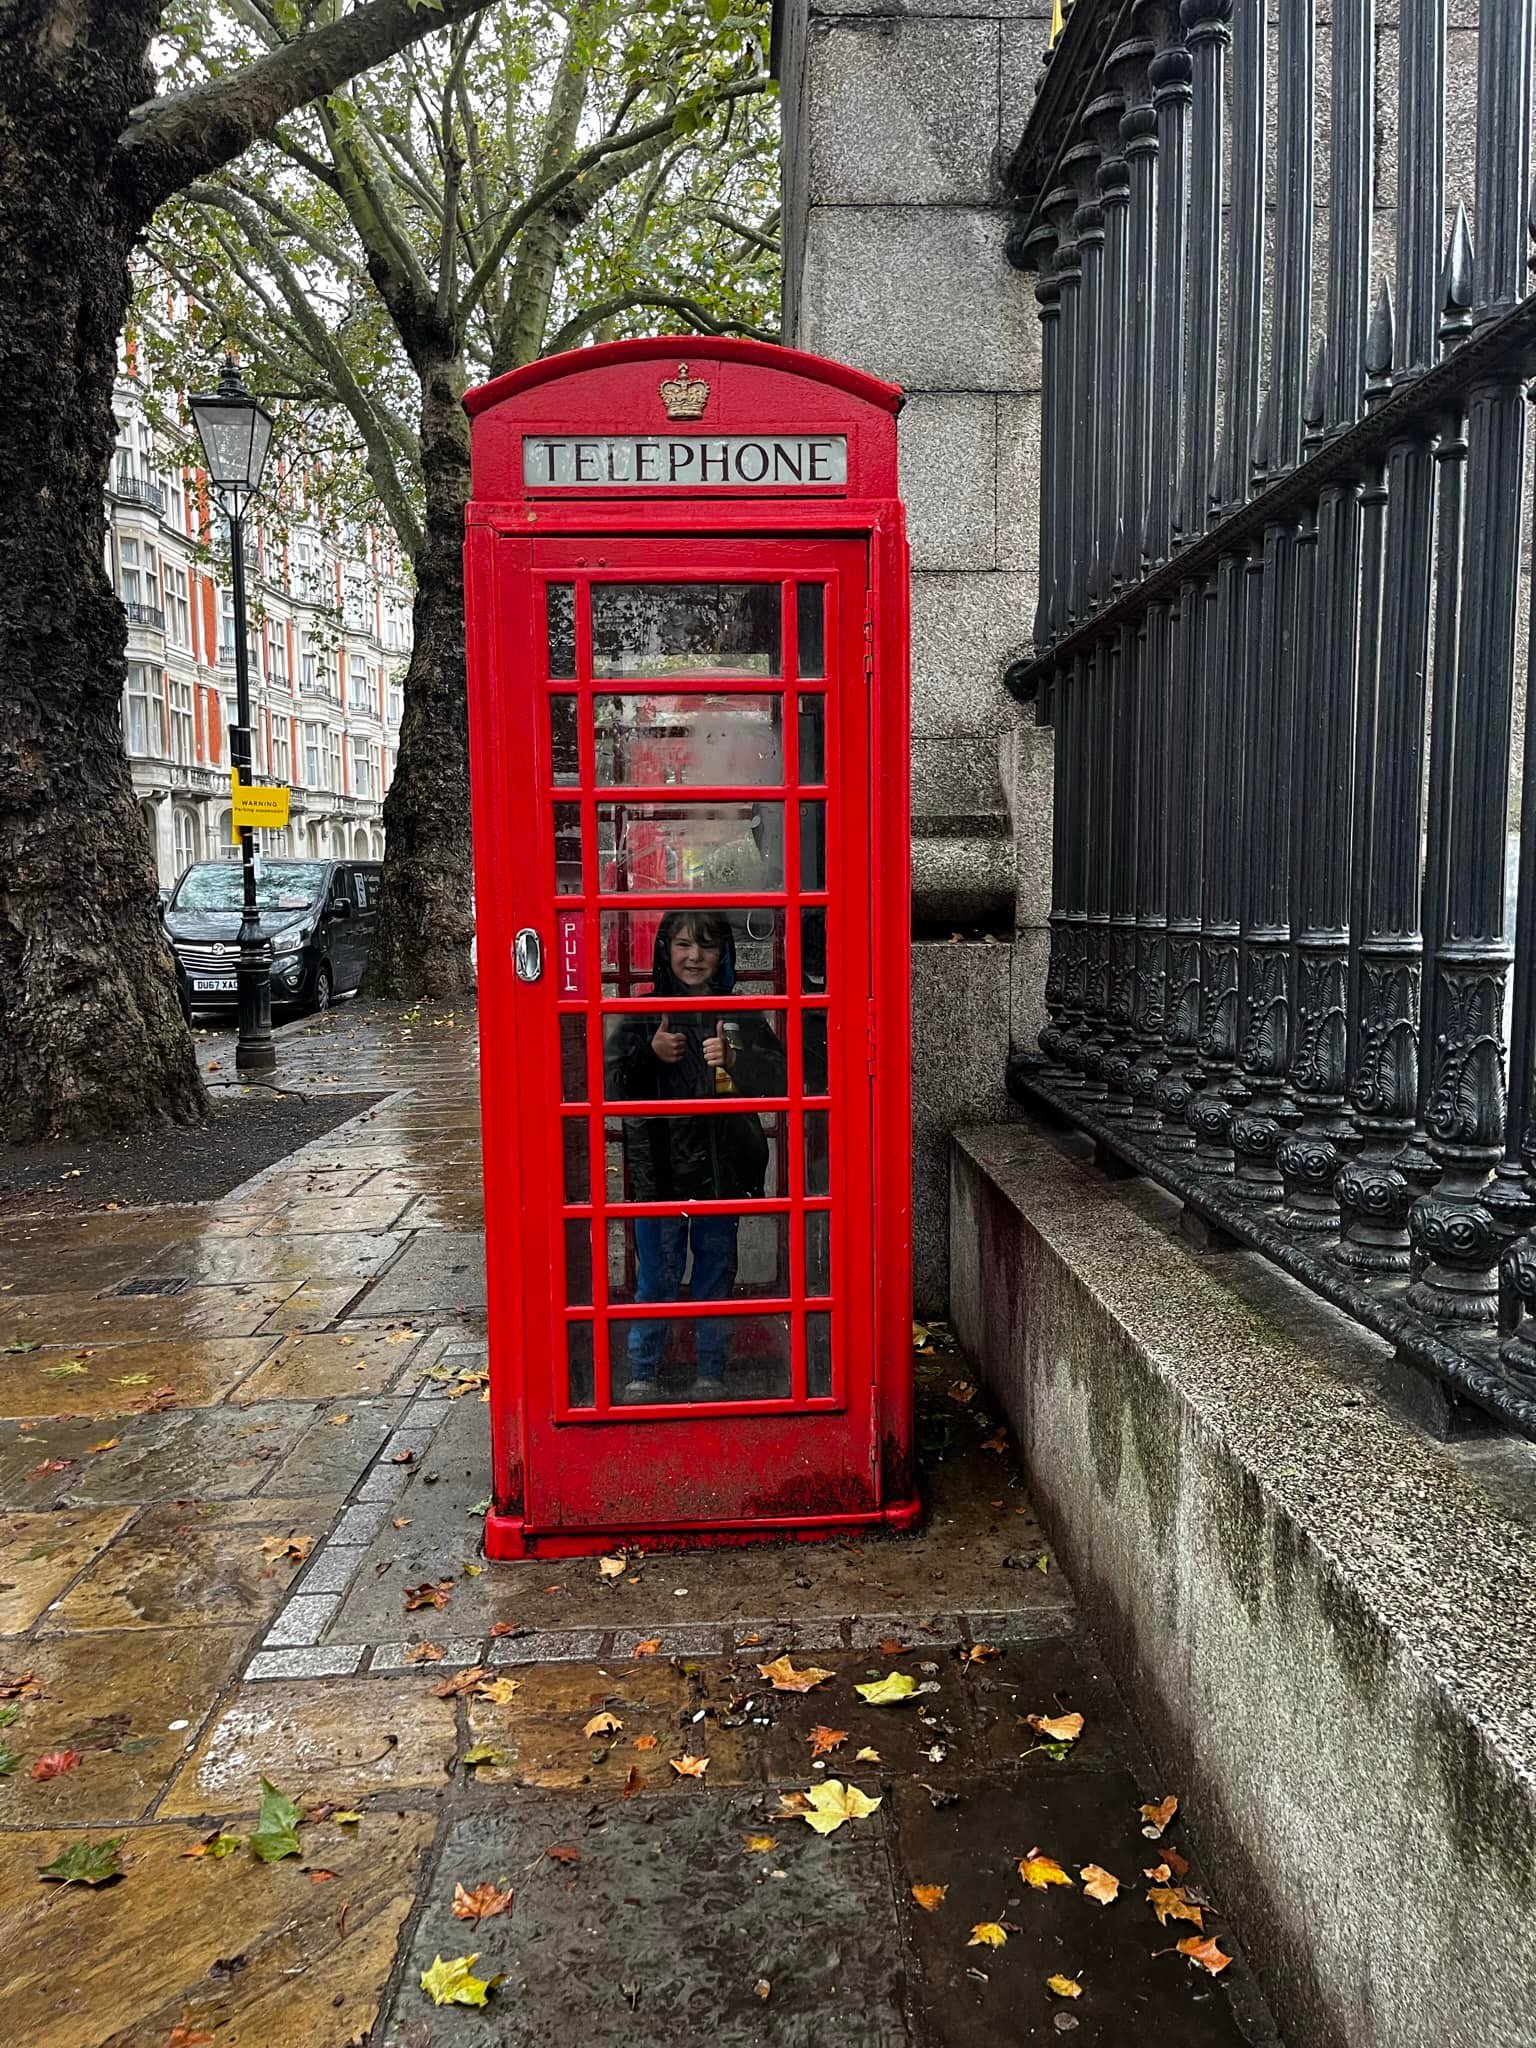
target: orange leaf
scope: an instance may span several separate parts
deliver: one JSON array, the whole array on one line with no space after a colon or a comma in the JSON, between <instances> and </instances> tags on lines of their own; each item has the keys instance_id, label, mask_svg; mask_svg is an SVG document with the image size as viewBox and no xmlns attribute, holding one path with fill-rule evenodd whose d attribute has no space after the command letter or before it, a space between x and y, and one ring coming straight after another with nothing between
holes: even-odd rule
<instances>
[{"instance_id":1,"label":"orange leaf","mask_svg":"<svg viewBox=\"0 0 1536 2048\"><path fill-rule=\"evenodd\" d=\"M635 1796L644 1788L645 1780L637 1767L630 1766L622 1790L622 1795L626 1800Z\"/></svg>"},{"instance_id":2,"label":"orange leaf","mask_svg":"<svg viewBox=\"0 0 1536 2048\"><path fill-rule=\"evenodd\" d=\"M424 1640L407 1652L406 1662L411 1663L434 1662L441 1661L446 1653L443 1646Z\"/></svg>"},{"instance_id":3,"label":"orange leaf","mask_svg":"<svg viewBox=\"0 0 1536 2048\"><path fill-rule=\"evenodd\" d=\"M59 1777L75 1769L82 1760L80 1754L74 1750L66 1749L40 1756L32 1766L31 1775L34 1781L45 1782Z\"/></svg>"},{"instance_id":4,"label":"orange leaf","mask_svg":"<svg viewBox=\"0 0 1536 2048\"><path fill-rule=\"evenodd\" d=\"M989 1644L977 1643L971 1646L966 1653L964 1661L968 1664L975 1664L995 1660L1002 1656L1001 1648Z\"/></svg>"},{"instance_id":5,"label":"orange leaf","mask_svg":"<svg viewBox=\"0 0 1536 2048\"><path fill-rule=\"evenodd\" d=\"M671 1767L678 1775L698 1779L702 1779L709 1766L710 1758L688 1755L670 1760Z\"/></svg>"},{"instance_id":6,"label":"orange leaf","mask_svg":"<svg viewBox=\"0 0 1536 2048\"><path fill-rule=\"evenodd\" d=\"M193 2029L190 2021L182 2021L173 2027L165 2048L203 2048L214 2041L214 2035L205 2031Z\"/></svg>"},{"instance_id":7,"label":"orange leaf","mask_svg":"<svg viewBox=\"0 0 1536 2048\"><path fill-rule=\"evenodd\" d=\"M455 1918L478 1921L504 1913L513 1901L512 1889L499 1890L491 1881L483 1881L470 1891L456 1881L452 1909Z\"/></svg>"},{"instance_id":8,"label":"orange leaf","mask_svg":"<svg viewBox=\"0 0 1536 2048\"><path fill-rule=\"evenodd\" d=\"M1104 1906L1115 1901L1120 1887L1120 1880L1095 1862L1080 1868L1079 1874L1086 1894Z\"/></svg>"},{"instance_id":9,"label":"orange leaf","mask_svg":"<svg viewBox=\"0 0 1536 2048\"><path fill-rule=\"evenodd\" d=\"M318 1884L336 1879L338 1874L333 1870L322 1868L312 1868L307 1873L312 1884Z\"/></svg>"},{"instance_id":10,"label":"orange leaf","mask_svg":"<svg viewBox=\"0 0 1536 2048\"><path fill-rule=\"evenodd\" d=\"M642 1752L649 1752L655 1750L659 1744L659 1739L654 1735L647 1734L636 1737L634 1743L635 1749Z\"/></svg>"},{"instance_id":11,"label":"orange leaf","mask_svg":"<svg viewBox=\"0 0 1536 2048\"><path fill-rule=\"evenodd\" d=\"M578 1863L581 1859L581 1851L572 1844L558 1843L548 1848L545 1853L549 1858L568 1865Z\"/></svg>"},{"instance_id":12,"label":"orange leaf","mask_svg":"<svg viewBox=\"0 0 1536 2048\"><path fill-rule=\"evenodd\" d=\"M1155 1884L1167 1884L1171 1879L1173 1874L1167 1860L1143 1870L1143 1876Z\"/></svg>"},{"instance_id":13,"label":"orange leaf","mask_svg":"<svg viewBox=\"0 0 1536 2048\"><path fill-rule=\"evenodd\" d=\"M1165 1886L1154 1886L1148 1892L1147 1901L1156 1915L1160 1925L1165 1926L1170 1918L1187 1921L1203 1931L1203 1916L1200 1908L1187 1900L1179 1889Z\"/></svg>"},{"instance_id":14,"label":"orange leaf","mask_svg":"<svg viewBox=\"0 0 1536 2048\"><path fill-rule=\"evenodd\" d=\"M911 1888L911 1896L920 1908L928 1912L937 1911L947 1895L948 1885L930 1884L914 1884Z\"/></svg>"},{"instance_id":15,"label":"orange leaf","mask_svg":"<svg viewBox=\"0 0 1536 2048\"><path fill-rule=\"evenodd\" d=\"M787 1653L769 1663L761 1664L757 1667L760 1674L770 1680L774 1689L805 1694L833 1677L832 1671L813 1667L795 1669Z\"/></svg>"},{"instance_id":16,"label":"orange leaf","mask_svg":"<svg viewBox=\"0 0 1536 2048\"><path fill-rule=\"evenodd\" d=\"M1085 1725L1083 1716L1075 1712L1053 1717L1037 1715L1026 1716L1027 1724L1050 1741L1071 1743L1076 1740Z\"/></svg>"},{"instance_id":17,"label":"orange leaf","mask_svg":"<svg viewBox=\"0 0 1536 2048\"><path fill-rule=\"evenodd\" d=\"M660 1637L640 1641L635 1646L632 1653L633 1658L651 1657L655 1656L660 1646Z\"/></svg>"},{"instance_id":18,"label":"orange leaf","mask_svg":"<svg viewBox=\"0 0 1536 2048\"><path fill-rule=\"evenodd\" d=\"M121 1440L120 1436L114 1436L89 1446L91 1454L103 1453L119 1446Z\"/></svg>"},{"instance_id":19,"label":"orange leaf","mask_svg":"<svg viewBox=\"0 0 1536 2048\"><path fill-rule=\"evenodd\" d=\"M1193 1965L1203 1968L1213 1975L1217 1975L1229 1965L1234 1958L1220 1950L1216 1937L1190 1937L1180 1940L1176 1945L1178 1952L1188 1957Z\"/></svg>"},{"instance_id":20,"label":"orange leaf","mask_svg":"<svg viewBox=\"0 0 1536 2048\"><path fill-rule=\"evenodd\" d=\"M1009 1447L1006 1432L1000 1429L990 1438L983 1441L980 1448L997 1453L1006 1453Z\"/></svg>"},{"instance_id":21,"label":"orange leaf","mask_svg":"<svg viewBox=\"0 0 1536 2048\"><path fill-rule=\"evenodd\" d=\"M427 1582L405 1590L404 1603L406 1611L414 1611L426 1608L443 1609L448 1605L453 1588L453 1580L444 1580L435 1585Z\"/></svg>"},{"instance_id":22,"label":"orange leaf","mask_svg":"<svg viewBox=\"0 0 1536 2048\"><path fill-rule=\"evenodd\" d=\"M621 1720L610 1712L602 1711L592 1716L584 1725L583 1736L590 1739L615 1733L621 1730L623 1725Z\"/></svg>"},{"instance_id":23,"label":"orange leaf","mask_svg":"<svg viewBox=\"0 0 1536 2048\"><path fill-rule=\"evenodd\" d=\"M878 1647L881 1654L887 1656L903 1655L909 1646L896 1637L882 1639Z\"/></svg>"},{"instance_id":24,"label":"orange leaf","mask_svg":"<svg viewBox=\"0 0 1536 2048\"><path fill-rule=\"evenodd\" d=\"M1142 1833L1147 1839L1158 1840L1176 1815L1179 1804L1177 1796L1169 1795L1160 1801L1140 1806L1140 1813L1144 1823Z\"/></svg>"},{"instance_id":25,"label":"orange leaf","mask_svg":"<svg viewBox=\"0 0 1536 2048\"><path fill-rule=\"evenodd\" d=\"M847 1740L848 1731L834 1729L818 1724L811 1729L809 1739L811 1743L813 1760L833 1752Z\"/></svg>"},{"instance_id":26,"label":"orange leaf","mask_svg":"<svg viewBox=\"0 0 1536 2048\"><path fill-rule=\"evenodd\" d=\"M1025 1858L1018 1863L1019 1876L1033 1888L1044 1890L1052 1885L1071 1885L1071 1879L1059 1863L1041 1853L1037 1847L1032 1847Z\"/></svg>"},{"instance_id":27,"label":"orange leaf","mask_svg":"<svg viewBox=\"0 0 1536 2048\"><path fill-rule=\"evenodd\" d=\"M432 1688L433 1696L446 1699L465 1695L474 1689L486 1675L485 1667L475 1666L459 1672L455 1677L445 1680Z\"/></svg>"},{"instance_id":28,"label":"orange leaf","mask_svg":"<svg viewBox=\"0 0 1536 2048\"><path fill-rule=\"evenodd\" d=\"M492 1625L489 1632L491 1637L503 1637L515 1633L518 1624L507 1621L501 1621ZM395 1526L401 1526L398 1522Z\"/></svg>"}]
</instances>

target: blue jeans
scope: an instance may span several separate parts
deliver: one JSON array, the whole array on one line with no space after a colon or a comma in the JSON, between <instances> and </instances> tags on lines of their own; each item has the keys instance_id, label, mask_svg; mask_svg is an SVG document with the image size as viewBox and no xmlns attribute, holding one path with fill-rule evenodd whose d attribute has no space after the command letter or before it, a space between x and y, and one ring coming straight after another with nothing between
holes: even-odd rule
<instances>
[{"instance_id":1,"label":"blue jeans","mask_svg":"<svg viewBox=\"0 0 1536 2048\"><path fill-rule=\"evenodd\" d=\"M636 1218L633 1225L637 1262L636 1302L649 1303L681 1299L686 1254L691 1246L693 1263L688 1298L695 1302L728 1298L734 1289L737 1270L738 1217L718 1214L709 1216ZM627 1346L631 1380L654 1381L658 1375L669 1326L664 1318L646 1319L630 1323ZM700 1379L722 1380L732 1340L730 1317L691 1319L695 1337L695 1362Z\"/></svg>"}]
</instances>

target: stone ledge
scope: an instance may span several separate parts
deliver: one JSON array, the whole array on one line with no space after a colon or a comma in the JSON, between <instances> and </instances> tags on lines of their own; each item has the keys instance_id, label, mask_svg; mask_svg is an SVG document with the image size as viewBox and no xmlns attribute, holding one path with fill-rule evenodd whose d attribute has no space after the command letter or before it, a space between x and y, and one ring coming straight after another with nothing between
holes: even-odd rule
<instances>
[{"instance_id":1,"label":"stone ledge","mask_svg":"<svg viewBox=\"0 0 1536 2048\"><path fill-rule=\"evenodd\" d=\"M1042 1520L1188 1814L1287 2038L1318 2048L1530 2048L1536 1883L1536 1452L1501 1439L1451 1446L1424 1437L1395 1405L1386 1348L1247 1253L1201 1260L1173 1237L1176 1206L1144 1183L1109 1183L1036 1126L1014 1124L957 1133L952 1156L952 1309L957 1337L1017 1432ZM1470 1928L1477 1929L1477 1969L1466 1969Z\"/></svg>"}]
</instances>

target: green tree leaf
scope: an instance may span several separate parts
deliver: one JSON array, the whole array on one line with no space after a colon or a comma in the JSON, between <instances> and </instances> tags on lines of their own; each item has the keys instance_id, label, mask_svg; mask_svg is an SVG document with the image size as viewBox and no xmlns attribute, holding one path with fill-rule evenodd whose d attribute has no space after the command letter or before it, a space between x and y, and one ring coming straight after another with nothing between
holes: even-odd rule
<instances>
[{"instance_id":1,"label":"green tree leaf","mask_svg":"<svg viewBox=\"0 0 1536 2048\"><path fill-rule=\"evenodd\" d=\"M251 1850L257 1858L268 1863L301 1853L297 1830L300 1815L298 1807L263 1776L261 1782L263 1796L256 1827L249 1839Z\"/></svg>"},{"instance_id":2,"label":"green tree leaf","mask_svg":"<svg viewBox=\"0 0 1536 2048\"><path fill-rule=\"evenodd\" d=\"M51 1863L40 1867L39 1874L42 1879L68 1884L79 1883L94 1887L106 1883L122 1874L120 1852L124 1837L117 1836L98 1843L81 1841L74 1844Z\"/></svg>"}]
</instances>

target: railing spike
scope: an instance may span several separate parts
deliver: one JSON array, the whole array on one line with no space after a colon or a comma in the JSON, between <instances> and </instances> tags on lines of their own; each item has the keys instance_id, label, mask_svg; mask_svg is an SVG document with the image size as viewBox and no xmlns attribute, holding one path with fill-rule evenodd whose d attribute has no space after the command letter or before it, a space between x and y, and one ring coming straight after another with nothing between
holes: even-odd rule
<instances>
[{"instance_id":1,"label":"railing spike","mask_svg":"<svg viewBox=\"0 0 1536 2048\"><path fill-rule=\"evenodd\" d=\"M1447 319L1470 310L1473 296L1473 245L1464 204L1458 201L1449 237L1442 275L1441 308Z\"/></svg>"},{"instance_id":2,"label":"railing spike","mask_svg":"<svg viewBox=\"0 0 1536 2048\"><path fill-rule=\"evenodd\" d=\"M1326 336L1318 342L1309 378L1303 416L1305 427L1315 432L1322 427L1326 412L1328 376L1328 350Z\"/></svg>"},{"instance_id":3,"label":"railing spike","mask_svg":"<svg viewBox=\"0 0 1536 2048\"><path fill-rule=\"evenodd\" d=\"M1365 366L1368 377L1380 379L1390 375L1394 345L1394 315L1390 281L1384 276L1367 333L1365 352Z\"/></svg>"},{"instance_id":4,"label":"railing spike","mask_svg":"<svg viewBox=\"0 0 1536 2048\"><path fill-rule=\"evenodd\" d=\"M1276 393L1272 384L1260 410L1251 447L1250 459L1253 472L1267 477L1272 458L1276 419Z\"/></svg>"}]
</instances>

